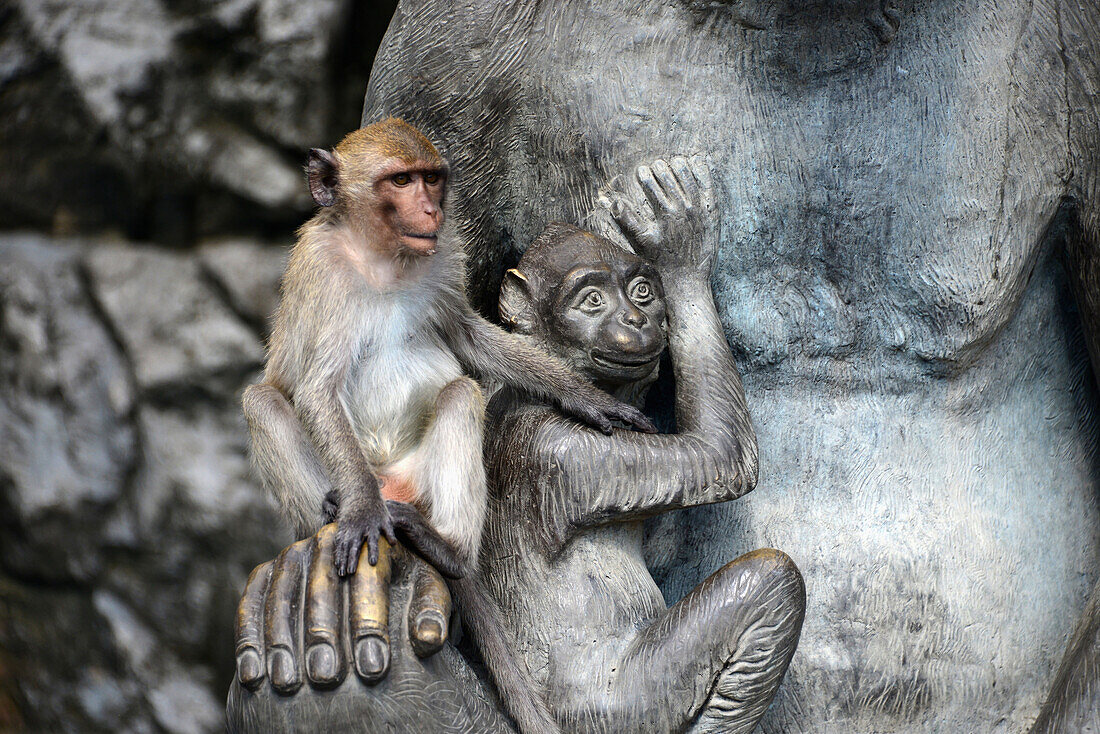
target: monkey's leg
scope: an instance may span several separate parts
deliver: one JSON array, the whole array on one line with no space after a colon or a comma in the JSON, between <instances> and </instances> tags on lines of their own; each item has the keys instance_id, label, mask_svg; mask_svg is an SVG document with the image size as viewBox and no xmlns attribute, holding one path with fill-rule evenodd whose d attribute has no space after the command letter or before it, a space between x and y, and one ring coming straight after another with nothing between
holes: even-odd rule
<instances>
[{"instance_id":1,"label":"monkey's leg","mask_svg":"<svg viewBox=\"0 0 1100 734\"><path fill-rule=\"evenodd\" d=\"M631 644L613 681L611 694L612 722L616 731L679 731L690 725L692 732L721 732L725 734L749 734L772 701L797 645L805 609L805 587L800 573L789 557L778 551L767 549L745 554L710 576L651 625Z\"/></svg>"},{"instance_id":2,"label":"monkey's leg","mask_svg":"<svg viewBox=\"0 0 1100 734\"><path fill-rule=\"evenodd\" d=\"M457 552L464 565L471 566L476 563L485 518L487 497L482 445L485 404L481 390L475 381L463 376L447 384L437 396L434 415L417 450L413 469L415 485L419 492L419 501L431 519L431 524Z\"/></svg>"},{"instance_id":3,"label":"monkey's leg","mask_svg":"<svg viewBox=\"0 0 1100 734\"><path fill-rule=\"evenodd\" d=\"M271 385L260 383L244 390L242 405L250 433L252 462L263 485L277 500L284 514L291 522L299 538L308 537L320 527L322 519L322 504L332 485L320 461L293 408L280 391Z\"/></svg>"}]
</instances>

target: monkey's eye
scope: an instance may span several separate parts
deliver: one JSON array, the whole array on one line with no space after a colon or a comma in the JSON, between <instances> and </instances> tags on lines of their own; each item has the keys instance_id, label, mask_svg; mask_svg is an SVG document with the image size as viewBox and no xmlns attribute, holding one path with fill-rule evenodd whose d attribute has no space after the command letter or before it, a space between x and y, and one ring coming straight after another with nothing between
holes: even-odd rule
<instances>
[{"instance_id":1,"label":"monkey's eye","mask_svg":"<svg viewBox=\"0 0 1100 734\"><path fill-rule=\"evenodd\" d=\"M586 312L592 312L600 310L604 304L604 296L598 289L590 289L579 298L574 307Z\"/></svg>"},{"instance_id":2,"label":"monkey's eye","mask_svg":"<svg viewBox=\"0 0 1100 734\"><path fill-rule=\"evenodd\" d=\"M428 172L424 176L425 183L429 185L434 185L439 181L440 177L438 173L434 172Z\"/></svg>"},{"instance_id":3,"label":"monkey's eye","mask_svg":"<svg viewBox=\"0 0 1100 734\"><path fill-rule=\"evenodd\" d=\"M405 186L409 184L411 180L411 176L407 173L402 172L395 174L392 178L393 183L398 186Z\"/></svg>"},{"instance_id":4,"label":"monkey's eye","mask_svg":"<svg viewBox=\"0 0 1100 734\"><path fill-rule=\"evenodd\" d=\"M633 284L630 293L630 299L636 303L644 305L653 300L654 296L653 288L649 282L641 278Z\"/></svg>"}]
</instances>

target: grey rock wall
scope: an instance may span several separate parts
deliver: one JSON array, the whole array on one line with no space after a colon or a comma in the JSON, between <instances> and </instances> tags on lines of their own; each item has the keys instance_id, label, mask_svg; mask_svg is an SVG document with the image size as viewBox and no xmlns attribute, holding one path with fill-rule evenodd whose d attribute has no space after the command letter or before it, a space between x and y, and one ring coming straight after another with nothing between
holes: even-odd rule
<instances>
[{"instance_id":1,"label":"grey rock wall","mask_svg":"<svg viewBox=\"0 0 1100 734\"><path fill-rule=\"evenodd\" d=\"M239 397L262 365L262 341L292 230L308 216L309 204L300 169L306 147L332 144L358 121L367 70L395 3L328 0L16 0L0 6L0 215L0 730L66 732L209 732L223 729L224 697L232 671L232 614L247 573L291 539L249 472Z\"/></svg>"}]
</instances>

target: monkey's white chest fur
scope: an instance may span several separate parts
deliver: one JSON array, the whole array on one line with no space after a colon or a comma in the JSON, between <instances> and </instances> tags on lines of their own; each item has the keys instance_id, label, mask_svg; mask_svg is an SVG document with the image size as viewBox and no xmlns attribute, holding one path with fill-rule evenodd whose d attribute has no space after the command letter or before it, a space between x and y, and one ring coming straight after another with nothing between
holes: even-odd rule
<instances>
[{"instance_id":1,"label":"monkey's white chest fur","mask_svg":"<svg viewBox=\"0 0 1100 734\"><path fill-rule=\"evenodd\" d=\"M355 361L343 393L346 408L354 431L369 461L379 470L398 464L412 453L417 446L434 412L436 399L442 388L463 373L461 366L426 315L435 311L422 300L405 293L373 299L360 322L364 326L361 344L361 358Z\"/></svg>"}]
</instances>

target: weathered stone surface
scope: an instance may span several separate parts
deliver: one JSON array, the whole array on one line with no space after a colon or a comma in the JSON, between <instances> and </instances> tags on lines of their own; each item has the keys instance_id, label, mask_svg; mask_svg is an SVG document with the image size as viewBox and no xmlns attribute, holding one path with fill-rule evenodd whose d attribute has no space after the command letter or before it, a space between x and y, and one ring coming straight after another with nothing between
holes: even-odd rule
<instances>
[{"instance_id":1,"label":"weathered stone surface","mask_svg":"<svg viewBox=\"0 0 1100 734\"><path fill-rule=\"evenodd\" d=\"M0 159L6 170L22 172L0 182L0 223L52 223L60 228L122 224L133 231L190 229L197 231L239 226L231 217L243 208L267 220L290 224L310 207L300 168L307 147L330 144L353 123L370 56L346 54L345 43L361 48L365 39L350 36L370 14L347 0L247 0L170 2L166 0L16 0L0 14L0 105L17 112L0 121ZM240 200L228 208L205 206L202 198L229 194ZM344 74L358 79L358 92L339 108L335 101L346 94Z\"/></svg>"},{"instance_id":2,"label":"weathered stone surface","mask_svg":"<svg viewBox=\"0 0 1100 734\"><path fill-rule=\"evenodd\" d=\"M256 337L217 296L205 279L197 262L180 254L149 248L110 244L97 247L89 252L86 262L93 291L132 362L137 385L143 389L162 389L172 386L197 386L218 377L242 375L258 366L262 358L262 349Z\"/></svg>"},{"instance_id":3,"label":"weathered stone surface","mask_svg":"<svg viewBox=\"0 0 1100 734\"><path fill-rule=\"evenodd\" d=\"M226 240L204 244L199 250L200 261L207 272L225 292L229 302L235 311L252 324L266 331L272 314L278 302L278 285L284 269L287 250L253 241L235 240Z\"/></svg>"},{"instance_id":4,"label":"weathered stone surface","mask_svg":"<svg viewBox=\"0 0 1100 734\"><path fill-rule=\"evenodd\" d=\"M0 484L3 488L4 524L13 531L3 534L4 566L25 571L35 568L48 578L87 577L102 562L95 548L99 528L83 519L116 501L135 459L134 434L129 416L134 396L126 364L106 327L100 322L80 277L78 264L79 246L73 242L51 243L43 237L27 234L0 239L0 422Z\"/></svg>"},{"instance_id":5,"label":"weathered stone surface","mask_svg":"<svg viewBox=\"0 0 1100 734\"><path fill-rule=\"evenodd\" d=\"M269 501L249 475L239 394L259 366L261 337L250 325L270 305L282 250L245 243L218 244L204 250L204 257L101 240L52 240L37 234L0 235L0 550L0 693L13 688L13 713L7 714L0 694L0 723L20 720L34 731L203 732L219 730L231 654L232 611L249 570L290 540Z\"/></svg>"}]
</instances>

